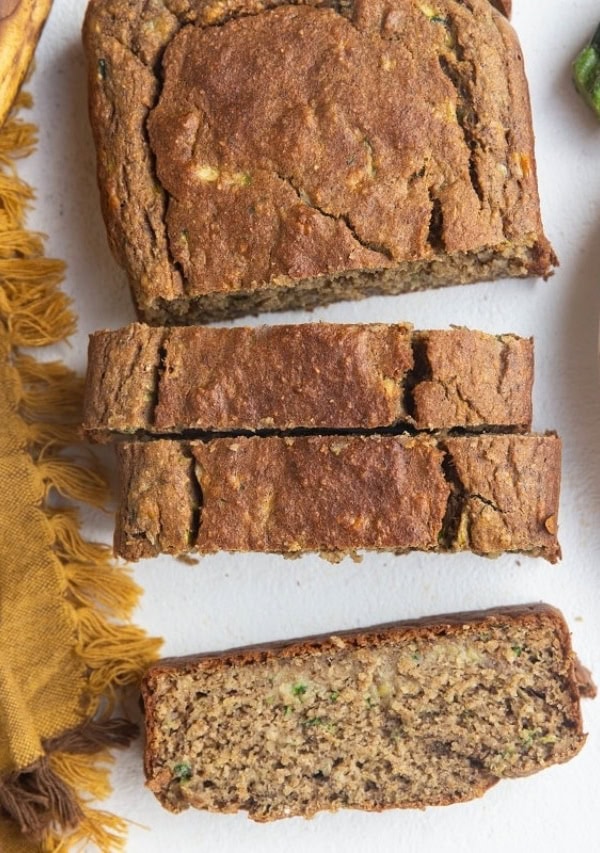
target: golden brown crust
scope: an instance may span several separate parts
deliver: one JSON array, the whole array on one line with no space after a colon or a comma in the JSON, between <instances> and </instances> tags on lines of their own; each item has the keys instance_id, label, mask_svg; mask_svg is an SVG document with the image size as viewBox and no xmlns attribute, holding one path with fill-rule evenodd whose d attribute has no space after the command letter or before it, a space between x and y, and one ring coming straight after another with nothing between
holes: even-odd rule
<instances>
[{"instance_id":1,"label":"golden brown crust","mask_svg":"<svg viewBox=\"0 0 600 853\"><path fill-rule=\"evenodd\" d=\"M533 382L533 341L510 335L492 336L479 332L456 328L449 330L439 330L415 333L413 346L418 360L424 369L421 376L419 366L416 371L420 380L412 390L413 423L419 429L450 429L456 427L475 428L500 426L528 430L531 425L532 414L531 393Z\"/></svg>"},{"instance_id":2,"label":"golden brown crust","mask_svg":"<svg viewBox=\"0 0 600 853\"><path fill-rule=\"evenodd\" d=\"M512 0L490 0L493 6L494 6L508 18L510 19L512 12Z\"/></svg>"},{"instance_id":3,"label":"golden brown crust","mask_svg":"<svg viewBox=\"0 0 600 853\"><path fill-rule=\"evenodd\" d=\"M157 384L161 349L165 334L163 329L136 324L111 332L98 332L90 336L88 354L84 405L83 428L87 436L97 440L107 440L105 433L113 431L119 433L135 432L141 426L152 422L157 394Z\"/></svg>"},{"instance_id":4,"label":"golden brown crust","mask_svg":"<svg viewBox=\"0 0 600 853\"><path fill-rule=\"evenodd\" d=\"M92 0L83 35L89 60L90 102L104 212L113 249L130 274L140 315L151 322L217 318L270 308L310 305L377 292L390 292L501 275L549 275L555 258L543 233L539 216L529 104L519 47L512 29L486 0L438 0L435 16L413 0L295 3L229 2L163 3L158 0ZM162 62L165 82L161 91L157 79Z\"/></svg>"},{"instance_id":5,"label":"golden brown crust","mask_svg":"<svg viewBox=\"0 0 600 853\"><path fill-rule=\"evenodd\" d=\"M313 429L375 429L403 423L421 429L502 427L523 430L530 428L533 373L533 341L509 335L496 336L458 328L443 331L413 332L409 326L375 324L353 325L323 324L222 329L195 327L160 329L136 324L116 331L95 333L90 340L83 430L92 440L105 441L122 434L179 435L190 430L213 432Z\"/></svg>"},{"instance_id":6,"label":"golden brown crust","mask_svg":"<svg viewBox=\"0 0 600 853\"><path fill-rule=\"evenodd\" d=\"M470 626L480 627L482 623L491 624L499 620L506 621L533 622L546 617L555 621L561 637L561 644L571 653L570 633L559 609L545 603L533 603L495 607L486 609L440 614L380 624L375 626L347 630L279 641L273 641L217 651L164 658L152 664L145 673L142 685L142 699L151 698L147 686L155 675L170 671L185 672L199 667L208 669L219 668L226 663L237 666L244 666L270 658L292 658L298 655L325 652L336 647L336 638L342 638L347 644L357 648L380 642L383 636L392 641L402 640L409 642L422 632L430 635L460 633ZM574 675L578 685L581 681L578 658L574 658ZM577 693L582 695L578 686Z\"/></svg>"},{"instance_id":7,"label":"golden brown crust","mask_svg":"<svg viewBox=\"0 0 600 853\"><path fill-rule=\"evenodd\" d=\"M439 551L469 550L492 557L503 551L522 551L554 561L561 555L556 536L560 474L560 442L555 435L490 435L457 437L337 436L215 439L207 443L163 441L122 443L118 448L122 485L115 543L116 552L128 560L191 549L206 554L220 550L274 552L292 555L313 551L337 557L360 549L405 551L412 549Z\"/></svg>"},{"instance_id":8,"label":"golden brown crust","mask_svg":"<svg viewBox=\"0 0 600 853\"><path fill-rule=\"evenodd\" d=\"M443 452L431 442L381 437L344 439L338 436L328 439L319 437L300 439L250 439L240 443L223 440L193 446L192 452L197 464L197 476L203 499L202 518L196 547L202 552L229 551L271 551L291 554L312 551L347 553L363 547L396 550L431 550L437 547L450 491L441 471Z\"/></svg>"},{"instance_id":9,"label":"golden brown crust","mask_svg":"<svg viewBox=\"0 0 600 853\"><path fill-rule=\"evenodd\" d=\"M560 556L560 548L556 538L560 483L557 473L561 468L561 442L550 434L541 439L523 436L515 438L495 435L447 438L445 446L451 460L453 474L465 499L462 509L459 536L465 535L470 548L477 553L492 554L507 550L529 550L533 543L554 563Z\"/></svg>"},{"instance_id":10,"label":"golden brown crust","mask_svg":"<svg viewBox=\"0 0 600 853\"><path fill-rule=\"evenodd\" d=\"M501 627L508 634L518 631L532 637L547 633L552 647L553 666L565 692L563 699L564 731L573 742L537 766L504 765L497 775L482 764L468 794L449 791L433 800L418 802L406 802L399 789L394 804L380 805L361 803L360 808L377 811L391 807L421 807L448 804L480 796L502 777L527 775L549 764L569 760L585 743L579 697L588 694L581 693L577 659L572 650L569 629L560 611L546 604L529 604L429 617L324 635L190 656L162 660L150 667L142 682L142 694L145 716L146 743L144 761L147 784L166 808L177 811L190 805L207 808L205 803L195 802L193 796L176 801L166 795L173 775L164 765L159 734L162 720L157 711L161 698L159 694L161 680L168 676L170 684L200 671L211 673L233 668L240 672L269 661L284 665L286 661L296 661L300 672L308 659L318 656L334 656L343 647L349 655L360 657L362 650L404 646L414 648L414 643L454 637L458 643L480 642L482 637ZM268 816L251 813L254 820L269 820ZM237 811L236 807L223 806L224 810ZM506 722L498 718L497 725L501 726ZM284 817L285 811L273 817Z\"/></svg>"},{"instance_id":11,"label":"golden brown crust","mask_svg":"<svg viewBox=\"0 0 600 853\"><path fill-rule=\"evenodd\" d=\"M127 462L120 467L121 502L119 522L115 530L115 551L122 554L128 552L141 556L150 549L158 554L164 542L170 552L183 553L191 549L195 539L194 531L197 525L198 505L193 462L187 448L175 442L160 442L160 466L155 466L157 455L153 445L141 443L128 445Z\"/></svg>"},{"instance_id":12,"label":"golden brown crust","mask_svg":"<svg viewBox=\"0 0 600 853\"><path fill-rule=\"evenodd\" d=\"M574 676L579 694L583 698L596 698L597 694L597 688L593 680L591 671L581 663L581 661L575 656L574 665Z\"/></svg>"}]
</instances>

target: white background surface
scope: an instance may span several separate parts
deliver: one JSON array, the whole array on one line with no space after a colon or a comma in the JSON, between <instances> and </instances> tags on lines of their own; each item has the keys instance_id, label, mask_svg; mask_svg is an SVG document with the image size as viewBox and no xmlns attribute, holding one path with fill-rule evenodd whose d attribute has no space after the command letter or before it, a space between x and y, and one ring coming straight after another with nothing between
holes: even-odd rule
<instances>
[{"instance_id":1,"label":"white background surface","mask_svg":"<svg viewBox=\"0 0 600 853\"><path fill-rule=\"evenodd\" d=\"M167 558L138 563L135 572L146 593L135 618L151 632L165 637L165 654L189 653L450 611L540 600L559 606L568 618L579 657L600 676L600 394L597 358L598 317L600 308L600 125L575 94L570 83L570 62L600 20L600 4L591 0L516 0L513 21L521 37L532 96L542 210L547 231L562 264L550 282L501 282L339 305L313 312L264 316L261 321L410 321L418 328L444 327L453 322L496 333L511 331L536 337L535 429L557 429L565 442L560 531L564 560L556 566L511 554L492 561L469 555L367 555L359 566L347 559L335 567L313 556L290 562L276 556L213 556L191 567ZM436 851L597 851L600 847L600 700L583 705L589 740L582 753L571 762L527 779L500 783L478 802L417 812L323 814L310 821L296 819L260 826L240 816L220 816L191 811L176 817L165 812L143 785L140 742L119 758L109 808L141 825L131 827L127 851L333 851L401 850L405 853ZM48 253L68 261L67 287L80 318L78 334L58 352L70 365L84 371L87 333L99 328L120 326L134 319L125 277L108 252L95 183L95 160L87 117L84 59L79 38L85 0L57 0L39 47L32 87L36 103L33 114L40 127L40 150L19 168L38 190L38 201L29 223L48 234ZM110 542L112 519L98 515L89 518L96 536Z\"/></svg>"}]
</instances>

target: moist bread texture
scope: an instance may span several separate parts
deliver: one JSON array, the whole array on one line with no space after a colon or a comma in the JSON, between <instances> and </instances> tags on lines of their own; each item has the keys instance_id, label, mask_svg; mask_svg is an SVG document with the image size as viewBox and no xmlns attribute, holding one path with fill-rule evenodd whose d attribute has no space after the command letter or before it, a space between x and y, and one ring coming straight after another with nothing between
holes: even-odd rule
<instances>
[{"instance_id":1,"label":"moist bread texture","mask_svg":"<svg viewBox=\"0 0 600 853\"><path fill-rule=\"evenodd\" d=\"M579 696L595 694L589 678L582 682L561 612L542 604L427 619L284 643L159 662L148 671L142 683L146 733L145 767L147 784L165 808L177 812L191 806L215 812L246 811L251 819L265 821L343 808L373 810L443 805L478 798L500 779L525 776L574 757L584 744Z\"/></svg>"},{"instance_id":2,"label":"moist bread texture","mask_svg":"<svg viewBox=\"0 0 600 853\"><path fill-rule=\"evenodd\" d=\"M97 150L100 192L111 247L128 274L140 317L153 324L204 322L259 311L315 306L337 300L502 277L549 276L556 260L541 226L528 94L519 44L507 19L487 0L435 0L327 0L302 3L271 0L91 0L83 33L89 66L90 112Z\"/></svg>"},{"instance_id":3,"label":"moist bread texture","mask_svg":"<svg viewBox=\"0 0 600 853\"><path fill-rule=\"evenodd\" d=\"M561 554L557 539L561 444L556 435L490 435L462 436L339 435L300 437L241 437L190 442L169 440L122 442L117 447L121 485L121 497L115 533L115 553L133 561L163 553L271 552L294 556L313 551L333 560L363 550L471 551L488 557L511 550L556 561Z\"/></svg>"},{"instance_id":4,"label":"moist bread texture","mask_svg":"<svg viewBox=\"0 0 600 853\"><path fill-rule=\"evenodd\" d=\"M211 433L339 429L368 430L404 426L421 430L460 428L477 429L498 427L525 431L530 428L533 373L533 341L510 335L495 336L465 329L414 332L409 325L350 325L321 323L250 328L158 328L135 324L116 331L96 332L90 339L83 428L88 437L99 442L130 434L180 436L190 431Z\"/></svg>"}]
</instances>

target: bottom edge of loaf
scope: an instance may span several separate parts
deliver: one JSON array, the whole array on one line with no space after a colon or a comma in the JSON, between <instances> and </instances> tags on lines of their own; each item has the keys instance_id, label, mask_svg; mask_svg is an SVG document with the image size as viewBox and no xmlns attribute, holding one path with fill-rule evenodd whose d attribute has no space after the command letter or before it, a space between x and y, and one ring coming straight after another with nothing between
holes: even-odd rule
<instances>
[{"instance_id":1,"label":"bottom edge of loaf","mask_svg":"<svg viewBox=\"0 0 600 853\"><path fill-rule=\"evenodd\" d=\"M283 277L265 285L165 299L159 296L148 297L133 279L131 283L140 319L151 325L175 324L182 325L215 321L262 313L298 309L310 310L336 301L357 300L374 295L390 295L505 278L550 277L558 261L546 239L533 234L520 245L508 242L472 253L464 252L425 260L405 261L393 267L382 267L377 269L349 271L299 280Z\"/></svg>"}]
</instances>

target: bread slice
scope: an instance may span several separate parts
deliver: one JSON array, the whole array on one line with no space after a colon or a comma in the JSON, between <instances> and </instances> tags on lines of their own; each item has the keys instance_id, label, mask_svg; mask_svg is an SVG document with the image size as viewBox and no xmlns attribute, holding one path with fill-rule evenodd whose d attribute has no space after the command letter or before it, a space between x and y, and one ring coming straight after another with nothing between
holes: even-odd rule
<instances>
[{"instance_id":1,"label":"bread slice","mask_svg":"<svg viewBox=\"0 0 600 853\"><path fill-rule=\"evenodd\" d=\"M146 733L145 768L148 786L167 809L177 812L191 806L217 812L247 811L250 819L265 821L294 816L309 817L318 811L354 808L375 811L456 803L479 797L501 778L525 776L574 757L584 744L579 696L594 695L593 685L576 666L567 626L560 612L543 604L423 619L340 634L158 662L146 673L142 686Z\"/></svg>"},{"instance_id":2,"label":"bread slice","mask_svg":"<svg viewBox=\"0 0 600 853\"><path fill-rule=\"evenodd\" d=\"M557 262L541 225L529 101L520 47L510 23L488 0L458 0L366 2L362 0L180 0L91 0L83 29L88 60L91 121L96 143L101 199L111 247L129 276L139 316L151 324L203 322L262 311L307 308L338 300L503 277L548 276Z\"/></svg>"},{"instance_id":3,"label":"bread slice","mask_svg":"<svg viewBox=\"0 0 600 853\"><path fill-rule=\"evenodd\" d=\"M192 442L165 440L120 443L117 447L121 484L121 500L116 523L115 550L122 557L133 560L165 553L236 551L274 552L292 556L315 551L334 560L361 550L471 551L492 557L504 551L518 551L556 561L560 555L557 533L561 445L556 435L490 435L460 436L337 435L301 437L241 437Z\"/></svg>"},{"instance_id":4,"label":"bread slice","mask_svg":"<svg viewBox=\"0 0 600 853\"><path fill-rule=\"evenodd\" d=\"M525 430L530 428L533 373L533 341L510 335L494 336L466 329L414 332L409 325L348 325L323 323L252 328L156 328L135 324L116 331L95 332L90 338L83 431L94 441L106 441L124 434L181 436L192 431L204 433L346 429L369 430L403 426L419 429L494 428Z\"/></svg>"}]
</instances>

